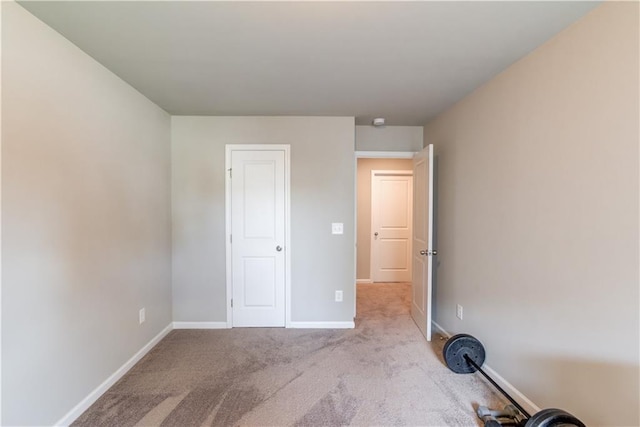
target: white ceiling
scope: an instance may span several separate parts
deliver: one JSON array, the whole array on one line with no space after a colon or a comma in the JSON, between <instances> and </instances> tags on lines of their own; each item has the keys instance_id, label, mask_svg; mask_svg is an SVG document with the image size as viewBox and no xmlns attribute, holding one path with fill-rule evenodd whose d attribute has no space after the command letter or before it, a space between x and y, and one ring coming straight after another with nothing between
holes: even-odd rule
<instances>
[{"instance_id":1,"label":"white ceiling","mask_svg":"<svg viewBox=\"0 0 640 427\"><path fill-rule=\"evenodd\" d=\"M21 5L56 30L168 112L175 115L301 115L356 116L356 124L370 124L373 117L386 117L388 125L421 125L597 6L594 1L472 2L223 2L197 1L21 1Z\"/></svg>"}]
</instances>

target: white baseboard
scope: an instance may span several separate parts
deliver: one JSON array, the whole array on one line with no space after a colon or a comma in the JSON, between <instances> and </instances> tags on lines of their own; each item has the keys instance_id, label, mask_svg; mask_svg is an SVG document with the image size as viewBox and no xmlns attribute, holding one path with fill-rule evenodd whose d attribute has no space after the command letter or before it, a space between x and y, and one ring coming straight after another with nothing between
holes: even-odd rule
<instances>
[{"instance_id":1,"label":"white baseboard","mask_svg":"<svg viewBox=\"0 0 640 427\"><path fill-rule=\"evenodd\" d=\"M434 321L432 321L432 325L443 335L447 338L451 337L451 334L450 334L445 330L437 323Z\"/></svg>"},{"instance_id":2,"label":"white baseboard","mask_svg":"<svg viewBox=\"0 0 640 427\"><path fill-rule=\"evenodd\" d=\"M542 409L528 398L491 367L485 364L481 367L494 381L508 393L531 414L535 414ZM452 336L451 334L447 332L444 328L434 321L432 321L433 326L443 335L448 338Z\"/></svg>"},{"instance_id":3,"label":"white baseboard","mask_svg":"<svg viewBox=\"0 0 640 427\"><path fill-rule=\"evenodd\" d=\"M309 322L290 322L288 326L290 328L313 329L352 329L356 327L354 321L342 321L344 322L336 321L329 321L325 322L321 321L311 321Z\"/></svg>"},{"instance_id":4,"label":"white baseboard","mask_svg":"<svg viewBox=\"0 0 640 427\"><path fill-rule=\"evenodd\" d=\"M163 338L173 329L172 323L170 324L158 334L102 383L57 422L56 421L55 426L68 426L80 416L85 411L103 394L122 377L140 360Z\"/></svg>"},{"instance_id":5,"label":"white baseboard","mask_svg":"<svg viewBox=\"0 0 640 427\"><path fill-rule=\"evenodd\" d=\"M173 322L173 329L225 329L229 328L226 322Z\"/></svg>"},{"instance_id":6,"label":"white baseboard","mask_svg":"<svg viewBox=\"0 0 640 427\"><path fill-rule=\"evenodd\" d=\"M289 322L288 328L326 329L343 329L354 328L355 326L354 322L315 322ZM225 329L229 328L226 322L173 322L173 329Z\"/></svg>"},{"instance_id":7,"label":"white baseboard","mask_svg":"<svg viewBox=\"0 0 640 427\"><path fill-rule=\"evenodd\" d=\"M482 367L485 372L497 383L505 390L521 405L531 414L535 414L542 409L539 407L511 384L493 369L489 366L485 364Z\"/></svg>"},{"instance_id":8,"label":"white baseboard","mask_svg":"<svg viewBox=\"0 0 640 427\"><path fill-rule=\"evenodd\" d=\"M374 282L370 279L357 279L356 282L358 284L369 284Z\"/></svg>"}]
</instances>

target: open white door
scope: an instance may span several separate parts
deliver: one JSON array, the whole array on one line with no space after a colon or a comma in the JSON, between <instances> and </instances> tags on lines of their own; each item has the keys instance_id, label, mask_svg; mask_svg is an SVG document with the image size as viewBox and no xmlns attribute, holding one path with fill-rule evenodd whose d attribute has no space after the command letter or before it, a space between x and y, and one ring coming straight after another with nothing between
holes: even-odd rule
<instances>
[{"instance_id":1,"label":"open white door","mask_svg":"<svg viewBox=\"0 0 640 427\"><path fill-rule=\"evenodd\" d=\"M411 315L419 328L428 341L431 341L432 305L432 279L433 257L436 253L433 247L433 145L431 144L415 155L413 161L414 191L414 207L413 214L414 222L412 239L413 243L412 248L412 294Z\"/></svg>"}]
</instances>

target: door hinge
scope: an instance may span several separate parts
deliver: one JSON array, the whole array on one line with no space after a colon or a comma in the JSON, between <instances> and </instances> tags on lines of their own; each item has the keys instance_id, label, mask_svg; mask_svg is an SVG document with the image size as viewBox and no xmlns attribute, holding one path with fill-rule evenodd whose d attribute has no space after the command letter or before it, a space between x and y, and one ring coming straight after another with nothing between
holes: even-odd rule
<instances>
[{"instance_id":1,"label":"door hinge","mask_svg":"<svg viewBox=\"0 0 640 427\"><path fill-rule=\"evenodd\" d=\"M231 308L233 308L233 297L231 300Z\"/></svg>"},{"instance_id":2,"label":"door hinge","mask_svg":"<svg viewBox=\"0 0 640 427\"><path fill-rule=\"evenodd\" d=\"M228 169L229 173L229 177L232 178L232 168L230 168Z\"/></svg>"},{"instance_id":3,"label":"door hinge","mask_svg":"<svg viewBox=\"0 0 640 427\"><path fill-rule=\"evenodd\" d=\"M230 234L230 243L232 243L232 234Z\"/></svg>"}]
</instances>

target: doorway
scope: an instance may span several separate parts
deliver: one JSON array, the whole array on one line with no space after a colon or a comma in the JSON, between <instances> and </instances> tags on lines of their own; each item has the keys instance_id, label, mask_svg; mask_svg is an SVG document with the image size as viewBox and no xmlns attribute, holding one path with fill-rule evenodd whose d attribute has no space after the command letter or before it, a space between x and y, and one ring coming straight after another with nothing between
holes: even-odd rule
<instances>
[{"instance_id":1,"label":"doorway","mask_svg":"<svg viewBox=\"0 0 640 427\"><path fill-rule=\"evenodd\" d=\"M434 152L433 145L429 144L419 152L403 152L389 153L393 156L385 156L385 152L356 152L356 192L357 196L356 205L356 276L354 308L354 315L357 315L357 295L358 283L372 283L371 274L368 279L362 278L366 271L362 266L367 260L366 251L366 244L368 235L372 234L371 223L367 221L368 215L362 215L362 211L367 208L367 195L372 193L367 192L366 177L372 173L361 166L369 160L410 159L408 163L399 165L397 169L403 169L409 165L413 175L412 238L411 250L412 278L411 315L419 329L428 341L431 341L433 270L433 258L437 253L433 246L434 222ZM390 169L389 165L379 167Z\"/></svg>"},{"instance_id":2,"label":"doorway","mask_svg":"<svg viewBox=\"0 0 640 427\"><path fill-rule=\"evenodd\" d=\"M358 156L356 160L357 180L357 199L356 210L357 230L356 278L357 283L372 283L376 281L382 281L386 279L378 280L372 272L372 257L376 237L380 238L380 230L375 237L372 222L372 195L373 171L384 171L389 174L395 171L406 171L398 174L413 170L412 159L414 153L408 152L406 153L390 153L395 157L370 157L366 155L362 157ZM404 252L397 241L385 250L399 249ZM388 153L381 152L376 154L383 156ZM403 280L386 280L387 281L405 281ZM382 204L386 203L383 196ZM411 274L406 281L410 281Z\"/></svg>"}]
</instances>

